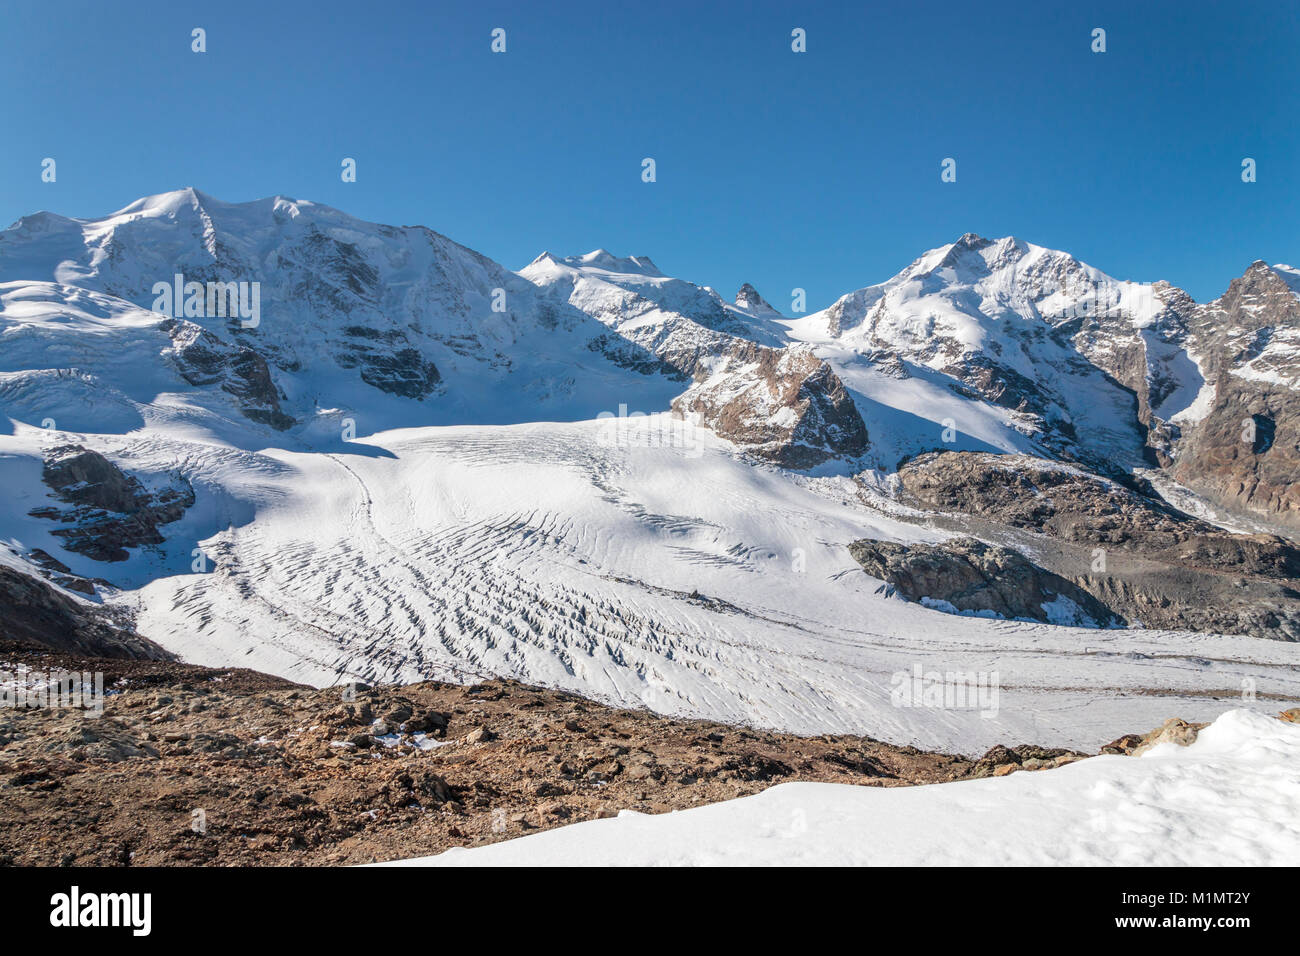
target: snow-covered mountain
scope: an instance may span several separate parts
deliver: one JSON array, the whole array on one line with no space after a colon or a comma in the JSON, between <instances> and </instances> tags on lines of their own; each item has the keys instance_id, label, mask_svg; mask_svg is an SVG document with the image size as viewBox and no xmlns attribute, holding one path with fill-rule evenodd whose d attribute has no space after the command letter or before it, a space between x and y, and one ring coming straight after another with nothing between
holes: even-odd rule
<instances>
[{"instance_id":1,"label":"snow-covered mountain","mask_svg":"<svg viewBox=\"0 0 1300 956\"><path fill-rule=\"evenodd\" d=\"M775 348L785 344L784 330L765 312L725 302L714 290L679 279L664 276L647 257L618 258L601 249L586 255L559 259L545 252L519 273L539 287L555 302L564 302L601 321L627 340L637 342L684 374L692 376L712 370L714 361L740 339Z\"/></svg>"},{"instance_id":2,"label":"snow-covered mountain","mask_svg":"<svg viewBox=\"0 0 1300 956\"><path fill-rule=\"evenodd\" d=\"M781 318L781 313L767 302L750 283L744 283L733 301L736 306L757 317L768 318Z\"/></svg>"},{"instance_id":3,"label":"snow-covered mountain","mask_svg":"<svg viewBox=\"0 0 1300 956\"><path fill-rule=\"evenodd\" d=\"M1165 465L1173 477L1196 488L1221 507L1292 529L1300 527L1293 484L1300 467L1292 411L1300 384L1300 271L1254 262L1219 300L1201 305L1165 281L1148 284L1117 280L1065 254L1009 237L991 241L969 233L951 244L928 251L891 279L846 295L822 312L784 322L792 338L812 344L848 387L872 432L877 459L884 467L931 448L1024 452L1079 461L1105 474L1122 475L1146 466ZM1241 439L1253 415L1259 441Z\"/></svg>"},{"instance_id":4,"label":"snow-covered mountain","mask_svg":"<svg viewBox=\"0 0 1300 956\"><path fill-rule=\"evenodd\" d=\"M1086 745L1179 712L1188 717L1217 715L1216 693L1250 679L1263 695L1300 691L1282 644L1236 636L1130 629L1099 630L940 612L907 600L860 568L847 547L859 539L939 546L953 534L900 495L899 459L932 450L1033 455L1042 474L1061 458L1123 478L1134 497L1148 493L1130 471L1160 449L1191 507L1286 502L1286 494L1240 493L1193 468L1192 442L1213 442L1199 423L1237 415L1235 402L1262 402L1254 489L1279 488L1295 443L1272 401L1291 400L1294 272L1254 268L1219 303L1200 307L1170 287L1134 290L1067 256L1017 241L964 237L813 316L784 319L749 285L730 303L708 287L664 275L647 257L542 255L518 274L425 228L372 225L316 203L277 198L233 205L187 189L141 200L101 220L33 214L0 234L0 481L0 591L56 614L88 641L129 620L140 637L198 663L238 664L314 682L510 675L625 704L814 732L841 729L935 747L978 750L1006 737ZM942 671L999 672L1005 688L998 713L894 706L890 678L918 664ZM1283 545L1252 540L1243 553L1276 588L1291 558ZM209 283L235 283L223 314L209 306ZM87 496L81 481L133 489L131 495ZM1161 510L1172 547L1190 535ZM68 478L69 461L95 479Z\"/></svg>"},{"instance_id":5,"label":"snow-covered mountain","mask_svg":"<svg viewBox=\"0 0 1300 956\"><path fill-rule=\"evenodd\" d=\"M1130 467L1141 463L1142 431L1138 424L1134 396L1083 355L1073 340L1079 329L1100 307L1124 315L1130 325L1150 321L1157 307L1141 286L1117 281L1067 255L1008 237L992 241L968 233L952 244L930 250L888 281L850 293L822 312L786 323L794 337L822 346L841 375L870 404L878 394L900 388L917 392L915 404L941 410L955 405L935 387L963 398L965 416L948 416L963 438L946 442L956 447L975 442L1003 450L1030 450L1069 457L1085 456ZM942 424L925 437L909 426L894 450L904 455L914 453L907 440L919 437L932 443ZM899 385L913 376L923 380L913 385Z\"/></svg>"},{"instance_id":6,"label":"snow-covered mountain","mask_svg":"<svg viewBox=\"0 0 1300 956\"><path fill-rule=\"evenodd\" d=\"M559 259L545 253L520 272L558 304L567 304L606 323L616 334L613 347L621 350L631 341L696 383L672 403L675 412L685 418L694 416L701 424L759 457L792 467L810 467L832 459L860 457L868 447L867 428L831 367L806 350L792 352L777 313L746 285L734 305L725 302L713 289L663 275L647 257L617 258L600 249L585 256Z\"/></svg>"},{"instance_id":7,"label":"snow-covered mountain","mask_svg":"<svg viewBox=\"0 0 1300 956\"><path fill-rule=\"evenodd\" d=\"M158 303L157 283L220 282L259 283L258 322L205 307L187 308L165 329L176 363L188 379L213 378L241 360L252 367L244 378L257 378L255 407L277 428L310 421L324 409L372 415L386 423L479 422L590 418L608 409L612 393L649 407L661 407L679 390L643 351L627 341L612 359L589 345L607 331L589 315L538 296L535 286L488 259L423 227L392 227L367 223L325 206L281 198L229 205L190 188L137 201L102 220L74 220L45 213L24 218L0 235L0 281L29 286L5 288L26 301L30 315L47 300L46 315L57 315L71 289L101 294L101 309L146 321L132 309L151 310ZM56 322L26 328L39 348L60 332ZM205 367L191 375L193 360Z\"/></svg>"}]
</instances>

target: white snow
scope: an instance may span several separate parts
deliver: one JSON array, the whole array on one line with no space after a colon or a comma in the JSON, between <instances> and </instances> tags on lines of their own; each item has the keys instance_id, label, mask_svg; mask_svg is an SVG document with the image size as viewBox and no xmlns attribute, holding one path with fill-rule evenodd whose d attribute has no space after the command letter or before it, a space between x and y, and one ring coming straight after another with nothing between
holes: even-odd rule
<instances>
[{"instance_id":1,"label":"white snow","mask_svg":"<svg viewBox=\"0 0 1300 956\"><path fill-rule=\"evenodd\" d=\"M1054 328L1079 316L1112 315L1127 334L1138 334L1153 323L1162 306L1149 285L1117 280L1063 253L1010 237L988 241L968 235L958 242L931 250L888 281L850 293L822 312L781 322L791 339L812 344L851 390L875 439L881 431L880 462L887 467L919 446L929 447L945 421L954 423L959 435L949 448L1031 451L1042 422L953 393L959 379L952 372L976 359L989 361L1045 388L1047 398L1041 412L1055 421L1068 422L1086 445L1112 449L1114 460L1134 466L1142 462L1138 430L1126 424L1132 417L1132 395L1081 360L1076 348L1052 335ZM882 352L902 358L914 380L909 382L877 373L872 356ZM882 418L884 429L871 427Z\"/></svg>"},{"instance_id":2,"label":"white snow","mask_svg":"<svg viewBox=\"0 0 1300 956\"><path fill-rule=\"evenodd\" d=\"M1045 771L1021 771L1005 777L916 787L884 788L791 782L758 795L653 817L625 810L616 818L585 822L475 849L459 849L395 864L441 866L735 866L775 865L1100 866L1292 866L1300 864L1300 726L1240 709L1223 714L1188 747L1164 743L1137 757L1099 756Z\"/></svg>"},{"instance_id":3,"label":"white snow","mask_svg":"<svg viewBox=\"0 0 1300 956\"><path fill-rule=\"evenodd\" d=\"M1288 285L1295 294L1300 298L1300 269L1286 264L1275 264L1272 268Z\"/></svg>"},{"instance_id":4,"label":"white snow","mask_svg":"<svg viewBox=\"0 0 1300 956\"><path fill-rule=\"evenodd\" d=\"M1160 408L1152 410L1156 415L1174 424L1186 426L1195 424L1205 419L1213 409L1217 386L1215 382L1203 380L1196 389L1194 398L1178 410L1169 415L1169 407L1177 408L1180 404L1174 396Z\"/></svg>"}]
</instances>

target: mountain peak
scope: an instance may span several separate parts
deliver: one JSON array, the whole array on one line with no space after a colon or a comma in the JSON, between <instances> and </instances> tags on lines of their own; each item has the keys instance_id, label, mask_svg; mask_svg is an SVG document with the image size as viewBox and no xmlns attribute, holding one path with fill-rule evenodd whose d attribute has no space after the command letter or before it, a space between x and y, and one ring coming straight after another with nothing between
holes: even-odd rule
<instances>
[{"instance_id":1,"label":"mountain peak","mask_svg":"<svg viewBox=\"0 0 1300 956\"><path fill-rule=\"evenodd\" d=\"M1270 265L1263 260L1256 260L1249 265L1240 278L1234 279L1225 295L1229 295L1234 289L1255 294L1286 290L1300 298L1300 271L1285 264Z\"/></svg>"},{"instance_id":2,"label":"mountain peak","mask_svg":"<svg viewBox=\"0 0 1300 956\"><path fill-rule=\"evenodd\" d=\"M140 198L106 218L113 218L126 215L142 215L166 217L174 216L186 208L201 209L205 204L215 202L212 198L202 193L191 186L181 188Z\"/></svg>"},{"instance_id":3,"label":"mountain peak","mask_svg":"<svg viewBox=\"0 0 1300 956\"><path fill-rule=\"evenodd\" d=\"M955 244L969 249L976 250L983 248L991 244L992 240L984 238L973 232L967 232L960 237Z\"/></svg>"},{"instance_id":4,"label":"mountain peak","mask_svg":"<svg viewBox=\"0 0 1300 956\"><path fill-rule=\"evenodd\" d=\"M780 312L770 305L757 291L752 284L745 282L737 293L734 301L735 305L758 315L780 316Z\"/></svg>"},{"instance_id":5,"label":"mountain peak","mask_svg":"<svg viewBox=\"0 0 1300 956\"><path fill-rule=\"evenodd\" d=\"M650 277L661 278L665 276L648 256L638 256L622 257L616 256L605 249L601 248L580 256L568 257L560 261L572 267L596 269L612 273L640 275Z\"/></svg>"},{"instance_id":6,"label":"mountain peak","mask_svg":"<svg viewBox=\"0 0 1300 956\"><path fill-rule=\"evenodd\" d=\"M551 265L559 265L563 261L548 251L544 251L536 257L524 268L529 268L533 266L550 264Z\"/></svg>"}]
</instances>

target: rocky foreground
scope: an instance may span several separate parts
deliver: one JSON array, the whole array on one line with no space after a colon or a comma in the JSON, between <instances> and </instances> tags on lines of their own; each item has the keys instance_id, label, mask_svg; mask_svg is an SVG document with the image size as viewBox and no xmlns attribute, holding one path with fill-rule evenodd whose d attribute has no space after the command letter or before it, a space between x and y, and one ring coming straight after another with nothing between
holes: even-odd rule
<instances>
[{"instance_id":1,"label":"rocky foreground","mask_svg":"<svg viewBox=\"0 0 1300 956\"><path fill-rule=\"evenodd\" d=\"M0 863L15 865L294 865L353 864L432 854L451 847L480 845L629 809L658 814L752 794L779 782L818 781L889 787L960 780L1057 766L1085 755L1035 746L997 747L978 760L890 745L866 737L828 736L808 738L611 708L576 696L508 681L459 686L432 682L396 687L315 690L252 671L208 669L174 662L86 659L0 643L0 669L103 671L106 695L102 714L52 708L0 710ZM1133 734L1107 749L1128 753L1146 740Z\"/></svg>"}]
</instances>

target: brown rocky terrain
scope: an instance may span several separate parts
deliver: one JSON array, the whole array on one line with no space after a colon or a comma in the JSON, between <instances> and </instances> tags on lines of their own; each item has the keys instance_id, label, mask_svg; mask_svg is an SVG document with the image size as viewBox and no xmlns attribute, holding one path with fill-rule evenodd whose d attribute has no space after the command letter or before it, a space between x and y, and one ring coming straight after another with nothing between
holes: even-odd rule
<instances>
[{"instance_id":1,"label":"brown rocky terrain","mask_svg":"<svg viewBox=\"0 0 1300 956\"><path fill-rule=\"evenodd\" d=\"M853 553L868 572L887 581L906 597L945 600L964 610L993 610L1007 615L1049 620L1035 611L1053 594L1072 596L1069 585L1082 590L1118 621L1164 628L1243 634L1274 639L1300 640L1300 546L1271 534L1236 534L1182 513L1144 490L1138 480L1130 487L1065 466L1025 456L961 452L938 452L919 455L898 470L900 501L925 513L919 520L964 536L939 546L888 547L884 542L856 543ZM1000 550L986 551L998 559L976 558L967 536L990 540Z\"/></svg>"},{"instance_id":2,"label":"brown rocky terrain","mask_svg":"<svg viewBox=\"0 0 1300 956\"><path fill-rule=\"evenodd\" d=\"M19 865L288 865L353 864L436 853L449 847L480 845L628 809L656 813L752 794L783 781L823 781L887 787L957 780L1055 766L1083 755L1029 745L995 748L978 761L852 736L803 737L611 708L568 694L497 679L471 687L430 682L400 687L313 690L253 671L208 669L171 662L95 660L0 644L0 669L102 671L108 694L101 717L66 709L0 709L0 862Z\"/></svg>"}]
</instances>

